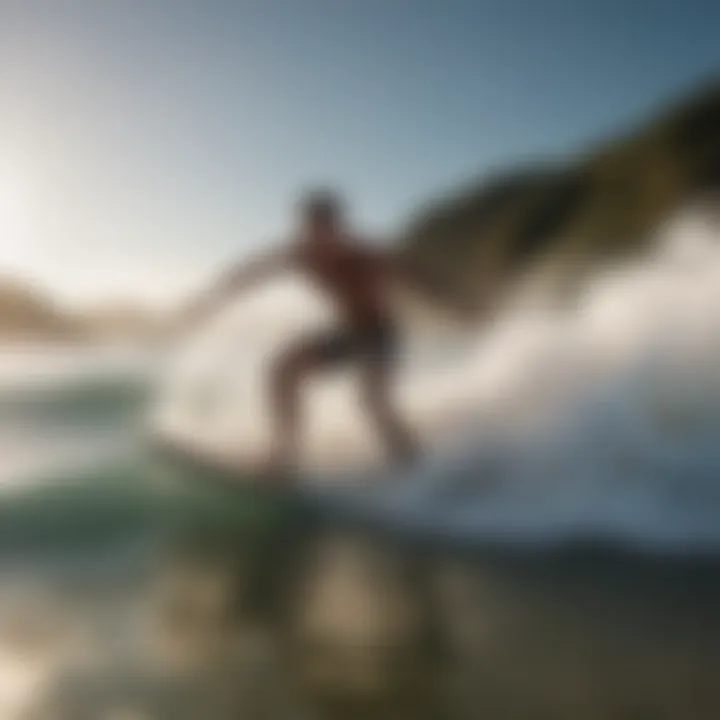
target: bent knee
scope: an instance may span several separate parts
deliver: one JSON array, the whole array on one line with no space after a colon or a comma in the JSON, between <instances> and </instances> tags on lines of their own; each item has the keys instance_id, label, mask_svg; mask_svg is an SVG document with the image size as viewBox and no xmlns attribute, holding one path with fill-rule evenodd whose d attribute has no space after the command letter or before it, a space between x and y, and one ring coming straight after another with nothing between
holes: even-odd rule
<instances>
[{"instance_id":1,"label":"bent knee","mask_svg":"<svg viewBox=\"0 0 720 720\"><path fill-rule=\"evenodd\" d=\"M313 364L311 354L304 348L298 349L283 353L273 360L270 370L270 376L271 384L275 387L286 388L295 384L301 380L303 376L311 370Z\"/></svg>"}]
</instances>

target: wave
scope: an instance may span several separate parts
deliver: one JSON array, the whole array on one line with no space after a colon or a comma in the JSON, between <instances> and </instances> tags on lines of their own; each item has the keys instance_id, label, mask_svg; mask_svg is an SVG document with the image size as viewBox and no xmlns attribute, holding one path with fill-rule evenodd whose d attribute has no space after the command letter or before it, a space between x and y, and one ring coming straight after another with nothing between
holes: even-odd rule
<instances>
[{"instance_id":1,"label":"wave","mask_svg":"<svg viewBox=\"0 0 720 720\"><path fill-rule=\"evenodd\" d=\"M130 451L141 431L141 418L149 398L153 381L153 364L146 353L113 350L46 347L4 349L0 356L0 450L3 460L0 470L0 480L5 491L31 485L67 468L84 468Z\"/></svg>"},{"instance_id":2,"label":"wave","mask_svg":"<svg viewBox=\"0 0 720 720\"><path fill-rule=\"evenodd\" d=\"M501 542L540 547L585 538L672 551L720 551L720 331L720 252L718 231L706 217L690 211L658 235L653 256L596 277L576 309L559 314L536 306L517 309L483 331L465 337L439 322L435 334L411 327L397 397L427 442L428 459L413 472L396 474L384 467L373 436L357 407L351 376L341 375L316 383L308 399L307 473L311 502L340 517L360 516L390 528L466 542ZM55 351L4 352L0 358L0 440L4 491L0 511L0 543L55 537L96 539L118 533L151 533L178 526L240 528L258 500L212 493L202 472L181 490L176 480L157 479L157 467L144 459L145 430L211 454L226 453L242 464L263 450L269 436L263 379L269 356L290 336L332 320L321 300L297 285L274 288L229 312L187 346L169 370L148 352L66 352L59 361ZM360 476L363 482L344 488L342 482Z\"/></svg>"},{"instance_id":3,"label":"wave","mask_svg":"<svg viewBox=\"0 0 720 720\"><path fill-rule=\"evenodd\" d=\"M175 470L145 453L137 453L95 463L82 469L74 466L37 475L33 484L24 486L20 492L5 493L0 504L0 553L37 549L63 552L69 549L94 552L103 547L127 547L128 543L144 545L154 540L169 539L232 542L241 539L246 545L255 538L260 538L284 520L286 514L284 506L259 494L218 491L209 478L194 470L191 482L187 473Z\"/></svg>"},{"instance_id":4,"label":"wave","mask_svg":"<svg viewBox=\"0 0 720 720\"><path fill-rule=\"evenodd\" d=\"M657 234L652 256L598 275L573 311L549 312L539 306L519 308L465 341L465 348L431 364L417 361L428 338L410 336L410 352L398 382L398 399L431 448L427 462L415 472L397 478L372 465L388 485L338 495L389 524L471 540L497 538L524 543L560 542L579 536L602 537L669 549L720 548L720 313L720 248L717 224L704 215L689 210ZM157 431L178 442L192 442L210 452L230 454L245 463L268 442L268 429L264 398L264 372L269 355L301 315L304 329L327 322L327 311L303 289L284 289L285 299L292 297L291 311L283 318L278 300L265 316L262 299L228 313L190 347L169 379L154 418ZM372 435L363 424L347 377L317 383L309 399L306 465L310 479L340 480L339 467L366 474L377 456ZM242 328L261 328L252 347L238 347Z\"/></svg>"}]
</instances>

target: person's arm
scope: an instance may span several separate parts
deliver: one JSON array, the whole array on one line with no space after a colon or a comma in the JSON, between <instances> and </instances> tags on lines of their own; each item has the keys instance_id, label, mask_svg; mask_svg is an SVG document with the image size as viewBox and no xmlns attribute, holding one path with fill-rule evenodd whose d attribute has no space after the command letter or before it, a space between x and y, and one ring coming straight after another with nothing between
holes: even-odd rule
<instances>
[{"instance_id":1,"label":"person's arm","mask_svg":"<svg viewBox=\"0 0 720 720\"><path fill-rule=\"evenodd\" d=\"M457 315L469 320L475 320L481 310L480 303L463 298L456 290L439 281L436 275L428 272L417 263L410 260L405 256L396 252L390 252L386 257L385 262L392 275L413 290L439 304L451 310Z\"/></svg>"},{"instance_id":2,"label":"person's arm","mask_svg":"<svg viewBox=\"0 0 720 720\"><path fill-rule=\"evenodd\" d=\"M295 258L292 249L284 248L236 264L218 278L211 287L192 303L188 313L189 319L192 324L199 322L236 296L252 289L293 265Z\"/></svg>"}]
</instances>

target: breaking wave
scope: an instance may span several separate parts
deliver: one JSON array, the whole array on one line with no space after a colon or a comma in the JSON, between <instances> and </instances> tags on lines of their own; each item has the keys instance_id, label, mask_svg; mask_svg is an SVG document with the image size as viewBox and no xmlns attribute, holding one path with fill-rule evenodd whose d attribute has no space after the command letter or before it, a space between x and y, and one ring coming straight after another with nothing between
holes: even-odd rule
<instances>
[{"instance_id":1,"label":"breaking wave","mask_svg":"<svg viewBox=\"0 0 720 720\"><path fill-rule=\"evenodd\" d=\"M310 480L338 480L343 473L380 474L372 486L311 490L341 505L350 503L392 525L471 539L491 538L534 543L589 536L671 549L720 549L720 297L720 233L716 221L702 213L687 211L659 233L651 256L597 276L573 311L552 312L536 307L515 310L473 336L462 336L443 323L429 340L426 330L409 333L407 355L398 383L398 400L423 435L430 450L427 461L417 470L397 477L377 466L376 441L357 409L349 376L317 381L309 398L306 464ZM221 318L183 353L163 390L155 418L157 431L179 443L190 443L211 454L228 453L243 463L264 450L268 439L263 373L269 356L289 331L299 332L328 322L328 309L304 287L286 285L248 301ZM453 350L430 357L427 350L441 341Z\"/></svg>"}]
</instances>

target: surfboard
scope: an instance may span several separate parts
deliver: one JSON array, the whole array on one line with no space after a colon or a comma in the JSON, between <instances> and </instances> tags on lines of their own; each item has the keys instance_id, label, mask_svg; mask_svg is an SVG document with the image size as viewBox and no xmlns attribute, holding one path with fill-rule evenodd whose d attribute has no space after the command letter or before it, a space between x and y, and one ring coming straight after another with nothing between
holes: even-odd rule
<instances>
[{"instance_id":1,"label":"surfboard","mask_svg":"<svg viewBox=\"0 0 720 720\"><path fill-rule=\"evenodd\" d=\"M282 512L287 522L295 523L300 516L302 523L330 525L350 529L397 534L397 530L379 510L383 495L392 489L393 484L412 481L413 469L409 467L403 472L395 473L388 469L373 473L371 477L358 472L321 476L301 468L290 478L285 478L282 482L240 460L229 458L220 453L210 451L205 447L156 436L151 441L151 448L158 461L172 468L174 481L183 484L187 483L212 490L231 494L233 502L259 502L277 508L284 508Z\"/></svg>"}]
</instances>

